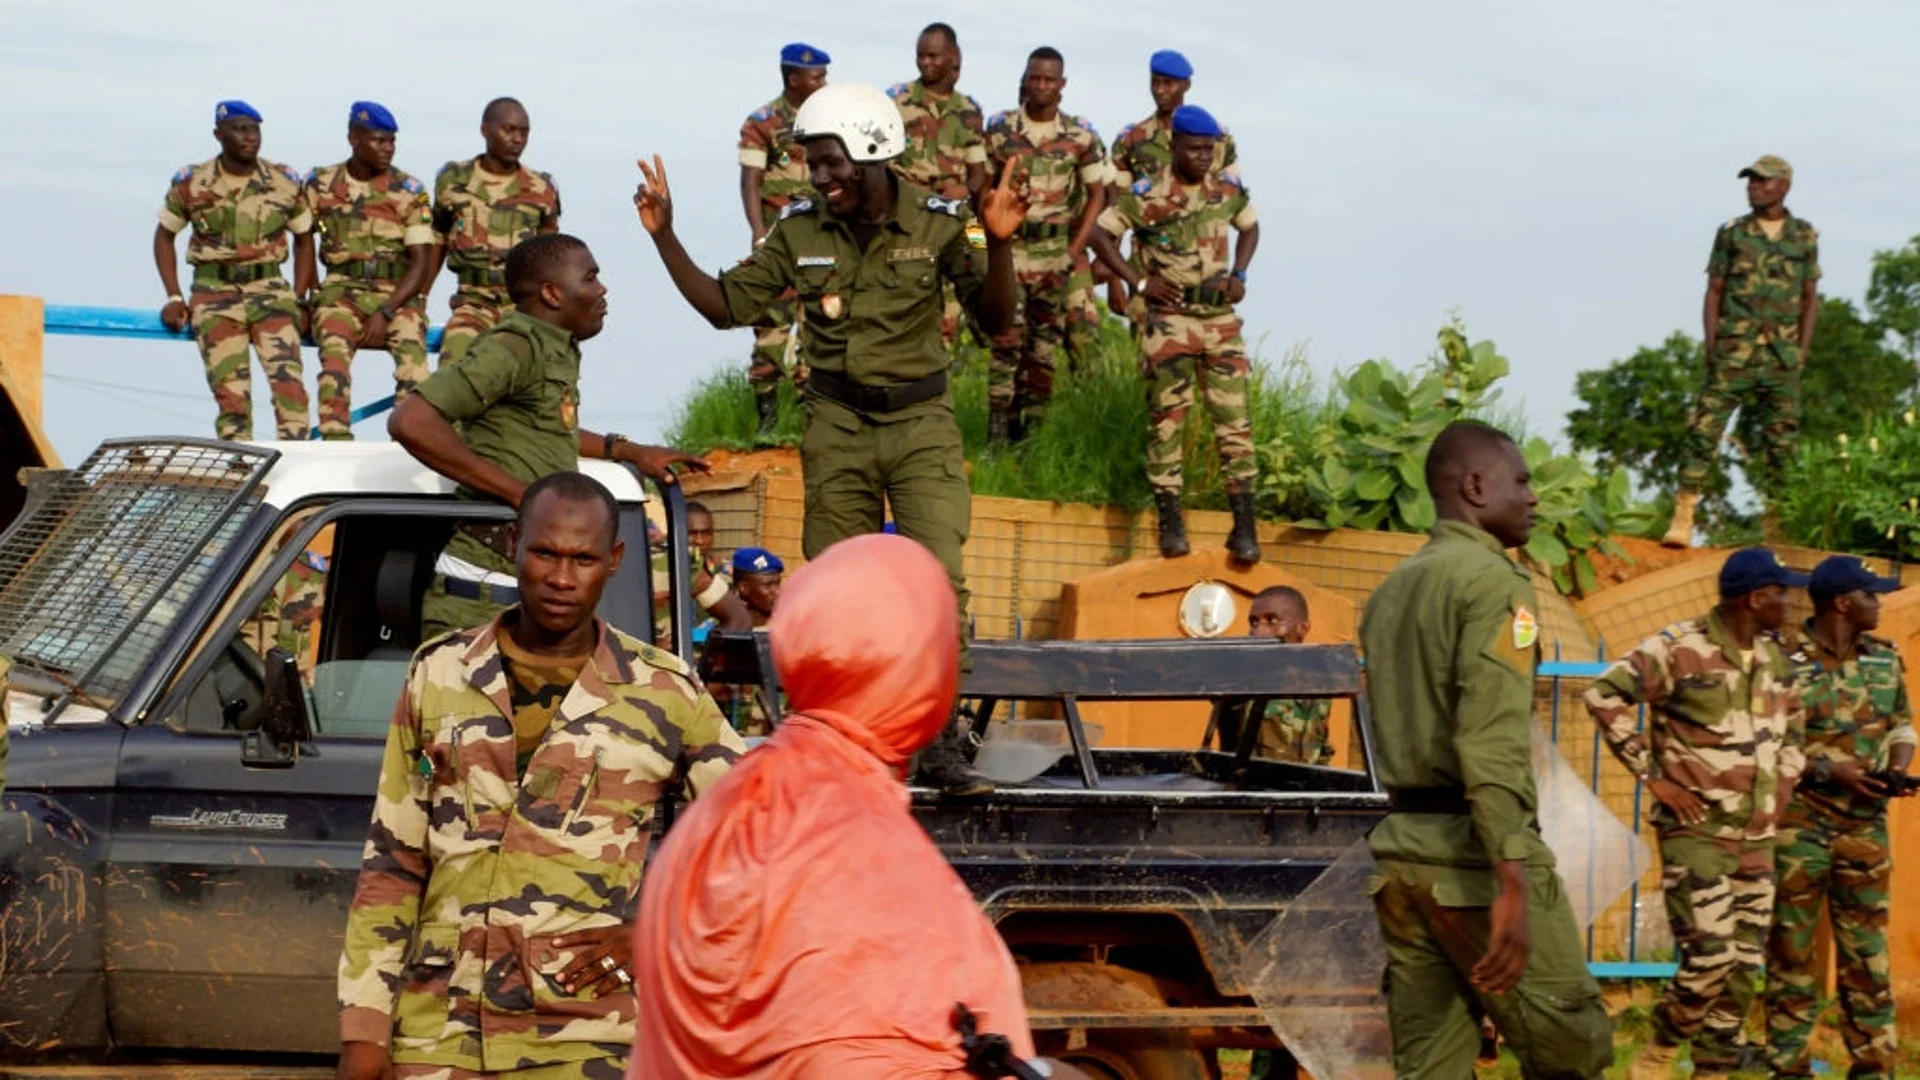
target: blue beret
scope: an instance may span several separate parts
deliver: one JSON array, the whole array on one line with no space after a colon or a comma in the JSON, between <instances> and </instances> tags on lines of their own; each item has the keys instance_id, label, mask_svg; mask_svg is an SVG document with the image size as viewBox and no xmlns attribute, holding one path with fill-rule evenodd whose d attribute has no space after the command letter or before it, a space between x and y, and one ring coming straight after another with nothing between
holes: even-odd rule
<instances>
[{"instance_id":1,"label":"blue beret","mask_svg":"<svg viewBox=\"0 0 1920 1080\"><path fill-rule=\"evenodd\" d=\"M245 101L237 99L231 99L217 103L214 116L216 124L235 118L249 118L261 123L264 119L257 110Z\"/></svg>"},{"instance_id":2,"label":"blue beret","mask_svg":"<svg viewBox=\"0 0 1920 1080\"><path fill-rule=\"evenodd\" d=\"M1174 111L1172 119L1172 133L1219 138L1224 133L1216 120L1205 110L1197 106L1183 105Z\"/></svg>"},{"instance_id":3,"label":"blue beret","mask_svg":"<svg viewBox=\"0 0 1920 1080\"><path fill-rule=\"evenodd\" d=\"M784 564L778 557L766 549L757 547L748 547L736 550L733 555L731 565L735 574L769 573L780 573L784 571Z\"/></svg>"},{"instance_id":4,"label":"blue beret","mask_svg":"<svg viewBox=\"0 0 1920 1080\"><path fill-rule=\"evenodd\" d=\"M1193 72L1192 64L1180 53L1174 50L1162 50L1154 52L1150 59L1150 74L1183 80L1191 79Z\"/></svg>"},{"instance_id":5,"label":"blue beret","mask_svg":"<svg viewBox=\"0 0 1920 1080\"><path fill-rule=\"evenodd\" d=\"M795 42L783 47L780 54L781 65L812 69L826 68L830 62L830 57L825 51L803 43Z\"/></svg>"},{"instance_id":6,"label":"blue beret","mask_svg":"<svg viewBox=\"0 0 1920 1080\"><path fill-rule=\"evenodd\" d=\"M380 104L370 101L355 101L350 108L349 125L379 132L397 132L397 123L390 111Z\"/></svg>"},{"instance_id":7,"label":"blue beret","mask_svg":"<svg viewBox=\"0 0 1920 1080\"><path fill-rule=\"evenodd\" d=\"M1803 588L1809 584L1808 576L1790 571L1771 550L1761 547L1742 549L1727 558L1719 575L1719 591L1722 597L1741 597L1765 587L1778 585L1793 588Z\"/></svg>"}]
</instances>

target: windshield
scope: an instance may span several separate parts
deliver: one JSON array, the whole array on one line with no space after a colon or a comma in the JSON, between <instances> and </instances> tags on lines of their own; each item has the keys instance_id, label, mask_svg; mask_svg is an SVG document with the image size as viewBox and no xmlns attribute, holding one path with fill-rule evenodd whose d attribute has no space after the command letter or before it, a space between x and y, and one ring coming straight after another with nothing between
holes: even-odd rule
<instances>
[{"instance_id":1,"label":"windshield","mask_svg":"<svg viewBox=\"0 0 1920 1080\"><path fill-rule=\"evenodd\" d=\"M105 708L118 698L171 630L181 611L239 533L258 498L258 480L278 454L270 449L206 441L141 439L106 442L77 469L32 477L27 505L0 540L0 651L25 672L39 672L91 704Z\"/></svg>"}]
</instances>

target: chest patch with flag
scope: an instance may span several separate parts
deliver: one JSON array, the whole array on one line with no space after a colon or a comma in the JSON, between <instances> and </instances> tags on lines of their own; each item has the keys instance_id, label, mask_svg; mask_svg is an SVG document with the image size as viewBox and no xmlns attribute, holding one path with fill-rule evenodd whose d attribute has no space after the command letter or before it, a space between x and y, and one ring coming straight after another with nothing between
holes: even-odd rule
<instances>
[{"instance_id":1,"label":"chest patch with flag","mask_svg":"<svg viewBox=\"0 0 1920 1080\"><path fill-rule=\"evenodd\" d=\"M1516 650L1530 650L1538 641L1539 629L1537 619L1524 603L1515 605L1511 628L1513 645Z\"/></svg>"}]
</instances>

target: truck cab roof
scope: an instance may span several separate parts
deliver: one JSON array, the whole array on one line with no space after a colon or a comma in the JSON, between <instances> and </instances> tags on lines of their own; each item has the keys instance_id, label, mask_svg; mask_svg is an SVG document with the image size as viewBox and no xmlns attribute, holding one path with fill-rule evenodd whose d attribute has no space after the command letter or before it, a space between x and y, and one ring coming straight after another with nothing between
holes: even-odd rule
<instances>
[{"instance_id":1,"label":"truck cab roof","mask_svg":"<svg viewBox=\"0 0 1920 1080\"><path fill-rule=\"evenodd\" d=\"M387 442L266 441L244 444L271 450L278 454L261 483L265 504L284 509L317 497L350 495L453 496L455 483L421 463L398 444ZM612 461L582 459L579 470L606 486L620 502L644 502L647 497L643 486L627 468Z\"/></svg>"}]
</instances>

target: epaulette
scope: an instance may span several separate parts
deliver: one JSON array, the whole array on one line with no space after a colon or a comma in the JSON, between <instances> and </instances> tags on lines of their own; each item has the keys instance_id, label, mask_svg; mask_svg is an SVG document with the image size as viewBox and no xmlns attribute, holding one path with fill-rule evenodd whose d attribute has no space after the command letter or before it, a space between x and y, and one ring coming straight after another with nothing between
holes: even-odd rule
<instances>
[{"instance_id":1,"label":"epaulette","mask_svg":"<svg viewBox=\"0 0 1920 1080\"><path fill-rule=\"evenodd\" d=\"M1226 186L1238 189L1244 192L1246 188L1245 182L1234 167L1230 167L1220 171L1215 174L1219 181Z\"/></svg>"},{"instance_id":2,"label":"epaulette","mask_svg":"<svg viewBox=\"0 0 1920 1080\"><path fill-rule=\"evenodd\" d=\"M1722 231L1737 227L1742 222L1742 217L1735 217L1727 221L1720 227Z\"/></svg>"},{"instance_id":3,"label":"epaulette","mask_svg":"<svg viewBox=\"0 0 1920 1080\"><path fill-rule=\"evenodd\" d=\"M763 122L771 118L773 114L770 107L766 106L762 106L753 113L750 117L750 122Z\"/></svg>"},{"instance_id":4,"label":"epaulette","mask_svg":"<svg viewBox=\"0 0 1920 1080\"><path fill-rule=\"evenodd\" d=\"M986 127L989 130L995 130L1005 128L1008 123L1012 112L1004 111L995 115L988 120Z\"/></svg>"},{"instance_id":5,"label":"epaulette","mask_svg":"<svg viewBox=\"0 0 1920 1080\"><path fill-rule=\"evenodd\" d=\"M617 640L627 651L632 662L674 674L690 680L694 675L693 668L674 652L661 649L616 630Z\"/></svg>"},{"instance_id":6,"label":"epaulette","mask_svg":"<svg viewBox=\"0 0 1920 1080\"><path fill-rule=\"evenodd\" d=\"M400 185L401 189L409 193L420 194L425 193L425 187L418 179L410 175L403 175Z\"/></svg>"},{"instance_id":7,"label":"epaulette","mask_svg":"<svg viewBox=\"0 0 1920 1080\"><path fill-rule=\"evenodd\" d=\"M284 177L297 186L303 183L303 177L294 171L291 167L284 164L277 164L277 167Z\"/></svg>"},{"instance_id":8,"label":"epaulette","mask_svg":"<svg viewBox=\"0 0 1920 1080\"><path fill-rule=\"evenodd\" d=\"M182 167L173 174L170 183L179 183L187 181L193 176L195 169L194 165L187 165Z\"/></svg>"},{"instance_id":9,"label":"epaulette","mask_svg":"<svg viewBox=\"0 0 1920 1080\"><path fill-rule=\"evenodd\" d=\"M1073 121L1077 126L1085 130L1094 137L1096 142L1100 141L1098 131L1086 118L1079 116L1073 116Z\"/></svg>"},{"instance_id":10,"label":"epaulette","mask_svg":"<svg viewBox=\"0 0 1920 1080\"><path fill-rule=\"evenodd\" d=\"M1137 128L1137 124L1133 123L1126 123L1119 131L1116 137L1116 142L1122 142L1128 139Z\"/></svg>"},{"instance_id":11,"label":"epaulette","mask_svg":"<svg viewBox=\"0 0 1920 1080\"><path fill-rule=\"evenodd\" d=\"M1141 177L1135 181L1131 189L1132 193L1143 197L1149 193L1152 187L1153 181L1151 177Z\"/></svg>"},{"instance_id":12,"label":"epaulette","mask_svg":"<svg viewBox=\"0 0 1920 1080\"><path fill-rule=\"evenodd\" d=\"M966 215L966 201L962 199L947 199L936 195L932 195L927 198L925 205L928 210L945 213L956 218L964 219Z\"/></svg>"},{"instance_id":13,"label":"epaulette","mask_svg":"<svg viewBox=\"0 0 1920 1080\"><path fill-rule=\"evenodd\" d=\"M813 212L816 208L813 200L809 198L801 198L790 202L780 210L779 221L790 217Z\"/></svg>"},{"instance_id":14,"label":"epaulette","mask_svg":"<svg viewBox=\"0 0 1920 1080\"><path fill-rule=\"evenodd\" d=\"M1862 633L1858 639L1859 645L1871 647L1876 650L1897 651L1897 647L1892 640L1875 635Z\"/></svg>"},{"instance_id":15,"label":"epaulette","mask_svg":"<svg viewBox=\"0 0 1920 1080\"><path fill-rule=\"evenodd\" d=\"M962 93L962 97L975 112L984 112L978 101L970 95Z\"/></svg>"},{"instance_id":16,"label":"epaulette","mask_svg":"<svg viewBox=\"0 0 1920 1080\"><path fill-rule=\"evenodd\" d=\"M470 162L451 160L443 165L436 173L436 185L441 177L442 178L451 174L458 175Z\"/></svg>"},{"instance_id":17,"label":"epaulette","mask_svg":"<svg viewBox=\"0 0 1920 1080\"><path fill-rule=\"evenodd\" d=\"M895 84L888 89L887 93L890 98L898 99L904 97L910 92L908 83L902 82Z\"/></svg>"},{"instance_id":18,"label":"epaulette","mask_svg":"<svg viewBox=\"0 0 1920 1080\"><path fill-rule=\"evenodd\" d=\"M542 171L536 173L547 185L551 189L557 194L557 185L550 174Z\"/></svg>"}]
</instances>

